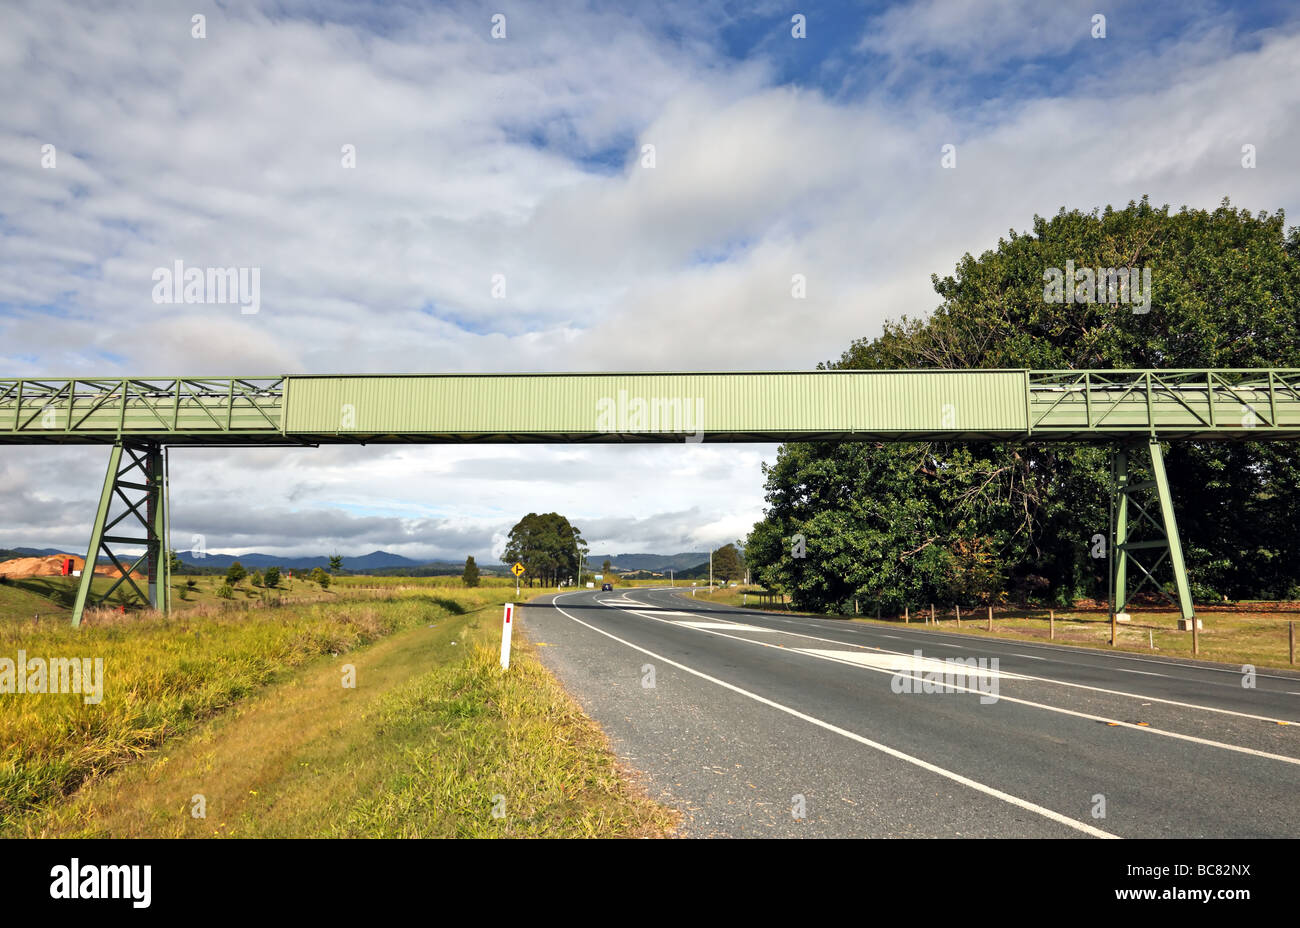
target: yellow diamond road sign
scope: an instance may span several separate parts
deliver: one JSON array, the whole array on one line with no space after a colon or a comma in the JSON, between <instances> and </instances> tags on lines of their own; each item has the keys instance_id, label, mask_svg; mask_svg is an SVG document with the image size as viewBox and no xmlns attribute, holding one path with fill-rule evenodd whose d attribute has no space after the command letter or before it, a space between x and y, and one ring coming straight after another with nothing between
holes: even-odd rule
<instances>
[{"instance_id":1,"label":"yellow diamond road sign","mask_svg":"<svg viewBox=\"0 0 1300 928\"><path fill-rule=\"evenodd\" d=\"M522 563L516 562L511 569L511 572L517 577L521 575L526 571Z\"/></svg>"}]
</instances>

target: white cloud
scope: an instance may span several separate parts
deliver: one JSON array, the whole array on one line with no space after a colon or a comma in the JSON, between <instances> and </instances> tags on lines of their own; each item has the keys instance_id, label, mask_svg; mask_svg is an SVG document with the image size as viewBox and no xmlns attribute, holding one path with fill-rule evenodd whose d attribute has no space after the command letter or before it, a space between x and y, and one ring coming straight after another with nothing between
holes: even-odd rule
<instances>
[{"instance_id":1,"label":"white cloud","mask_svg":"<svg viewBox=\"0 0 1300 928\"><path fill-rule=\"evenodd\" d=\"M923 72L905 101L873 91L852 99L772 84L768 59L728 60L713 46L709 11L671 7L663 16L683 18L675 36L624 13L531 7L512 15L508 43L492 42L481 9L400 9L374 34L345 6L332 21L265 15L250 3L208 12L208 39L190 39L189 20L164 3L76 14L37 2L6 9L0 36L0 82L21 89L0 107L0 374L11 375L660 369L808 369L895 316L924 314L937 303L928 279L1040 214L1139 198L1205 207L1230 194L1239 205L1268 210L1296 205L1300 38L1290 26L1241 44L1222 16L1080 75L1067 96L992 98L977 106L949 104ZM174 478L177 531L199 531L206 520L251 547L458 549L491 556L495 537L527 511L557 510L596 527L600 548L668 552L732 541L762 510L760 461L772 447L421 448L176 453ZM862 49L888 59L894 81L932 53L968 58L971 74L1034 54L1070 52L1082 40L1059 24L1082 9L1011 3L974 17L969 4L932 0L870 20ZM83 537L103 452L0 449L5 485L0 544L75 542ZM262 268L262 311L246 317L234 306L153 305L151 271L177 261ZM940 145L958 144L958 168L940 168ZM1240 169L1241 144L1257 145L1259 168ZM1112 14L1111 34L1153 23ZM58 146L58 168L40 168L40 145ZM808 299L791 299L791 274L807 275ZM657 146L653 171L636 163L641 144ZM506 274L508 299L492 299L492 274ZM340 166L341 145L356 145L357 168ZM240 529L235 513L262 511Z\"/></svg>"}]
</instances>

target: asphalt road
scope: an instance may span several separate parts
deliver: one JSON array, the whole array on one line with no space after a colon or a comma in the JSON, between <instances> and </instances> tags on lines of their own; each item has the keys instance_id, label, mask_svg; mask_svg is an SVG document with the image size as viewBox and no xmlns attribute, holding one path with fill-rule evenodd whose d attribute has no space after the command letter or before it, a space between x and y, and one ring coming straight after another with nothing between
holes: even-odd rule
<instances>
[{"instance_id":1,"label":"asphalt road","mask_svg":"<svg viewBox=\"0 0 1300 928\"><path fill-rule=\"evenodd\" d=\"M677 591L640 588L610 592L580 591L548 597L521 610L520 624L547 664L610 737L613 747L653 797L684 811L683 836L939 837L1300 837L1300 674L1260 671L1249 688L1240 670L1141 656L958 635L914 626L885 626L763 613L697 602Z\"/></svg>"}]
</instances>

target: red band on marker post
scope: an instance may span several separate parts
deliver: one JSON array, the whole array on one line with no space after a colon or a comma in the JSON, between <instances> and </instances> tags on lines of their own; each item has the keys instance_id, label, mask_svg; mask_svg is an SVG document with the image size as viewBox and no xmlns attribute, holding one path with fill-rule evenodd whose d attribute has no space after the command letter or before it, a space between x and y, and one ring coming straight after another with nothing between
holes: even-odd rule
<instances>
[{"instance_id":1,"label":"red band on marker post","mask_svg":"<svg viewBox=\"0 0 1300 928\"><path fill-rule=\"evenodd\" d=\"M504 612L502 638L500 660L500 664L503 670L508 669L509 663L511 640L513 611L514 603L506 603Z\"/></svg>"}]
</instances>

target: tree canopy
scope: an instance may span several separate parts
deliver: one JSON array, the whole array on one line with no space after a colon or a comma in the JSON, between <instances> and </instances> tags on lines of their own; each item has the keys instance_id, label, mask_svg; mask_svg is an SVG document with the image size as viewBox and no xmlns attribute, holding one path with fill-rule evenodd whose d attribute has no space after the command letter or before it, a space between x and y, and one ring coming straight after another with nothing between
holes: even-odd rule
<instances>
[{"instance_id":1,"label":"tree canopy","mask_svg":"<svg viewBox=\"0 0 1300 928\"><path fill-rule=\"evenodd\" d=\"M1014 233L978 258L965 254L951 276L931 278L942 302L930 317L887 322L880 337L856 340L839 360L821 366L841 369L982 368L1299 367L1300 354L1300 229L1286 229L1284 215L1236 210L1226 201L1214 211L1152 207L1145 197L1121 210L1065 211L1049 219L1035 217L1031 233ZM1087 445L928 442L903 444L785 444L772 465L764 464L767 510L747 541L746 554L757 580L789 593L799 608L847 612L855 595L897 610L908 603L1105 598L1107 561L1091 557L1093 535L1108 532L1108 448ZM1168 447L1166 461L1194 596L1204 599L1295 596L1300 590L1300 459L1290 443L1175 443ZM1122 302L1103 290L1093 302L1052 302L1044 298L1051 268L1150 268L1152 302L1144 308Z\"/></svg>"},{"instance_id":2,"label":"tree canopy","mask_svg":"<svg viewBox=\"0 0 1300 928\"><path fill-rule=\"evenodd\" d=\"M512 565L517 561L527 569L523 579L531 586L536 581L556 585L560 580L572 578L576 581L580 559L585 560L589 550L578 529L570 524L566 518L556 513L537 514L529 513L511 529L502 558L503 564Z\"/></svg>"},{"instance_id":3,"label":"tree canopy","mask_svg":"<svg viewBox=\"0 0 1300 928\"><path fill-rule=\"evenodd\" d=\"M476 587L480 585L480 571L477 565L474 557L471 555L467 557L462 578L463 582L466 587Z\"/></svg>"},{"instance_id":4,"label":"tree canopy","mask_svg":"<svg viewBox=\"0 0 1300 928\"><path fill-rule=\"evenodd\" d=\"M744 569L742 557L735 544L729 543L713 552L713 574L715 578L723 582L742 579L744 575Z\"/></svg>"}]
</instances>

